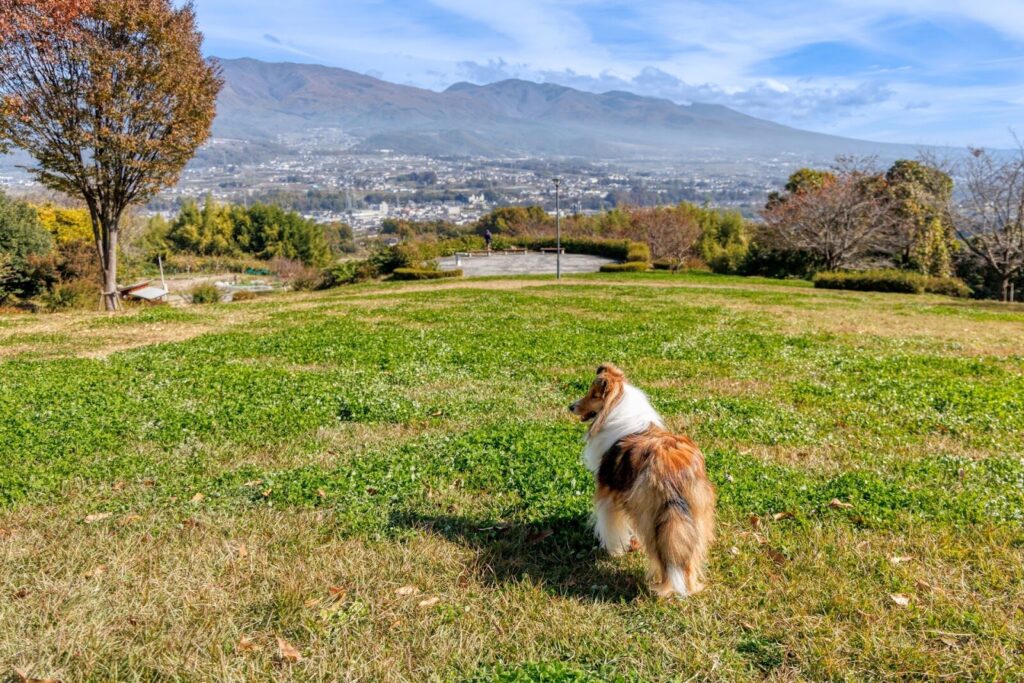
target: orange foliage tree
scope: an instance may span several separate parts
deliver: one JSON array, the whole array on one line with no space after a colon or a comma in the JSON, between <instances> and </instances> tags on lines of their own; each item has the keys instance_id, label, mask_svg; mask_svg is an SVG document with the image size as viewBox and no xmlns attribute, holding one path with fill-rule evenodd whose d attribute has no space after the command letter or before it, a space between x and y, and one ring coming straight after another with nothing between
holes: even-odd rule
<instances>
[{"instance_id":1,"label":"orange foliage tree","mask_svg":"<svg viewBox=\"0 0 1024 683\"><path fill-rule=\"evenodd\" d=\"M208 137L215 112L215 100L222 84L217 68L202 57L200 35L191 3L176 9L170 0L0 0L0 143L6 142L26 150L37 162L31 171L41 184L85 200L103 273L104 301L109 311L117 307L117 248L121 218L128 207L177 182L181 170Z\"/></svg>"}]
</instances>

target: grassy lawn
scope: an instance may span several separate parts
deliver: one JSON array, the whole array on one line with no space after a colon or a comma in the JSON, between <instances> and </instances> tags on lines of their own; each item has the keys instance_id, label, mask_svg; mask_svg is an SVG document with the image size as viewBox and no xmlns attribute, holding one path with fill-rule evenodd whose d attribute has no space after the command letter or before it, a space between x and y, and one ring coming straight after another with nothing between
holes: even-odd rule
<instances>
[{"instance_id":1,"label":"grassy lawn","mask_svg":"<svg viewBox=\"0 0 1024 683\"><path fill-rule=\"evenodd\" d=\"M1024 663L1024 308L930 297L824 291L774 281L659 274L579 277L559 284L543 278L376 285L190 309L146 308L113 317L95 313L7 317L0 327L0 674L20 669L30 676L75 680L628 681L723 680L1020 680ZM704 449L719 496L719 532L704 593L681 603L654 599L644 586L642 556L611 560L598 551L587 524L592 484L579 459L583 429L566 411L602 361L614 361L649 394L672 427L687 430ZM282 657L280 638L302 654Z\"/></svg>"}]
</instances>

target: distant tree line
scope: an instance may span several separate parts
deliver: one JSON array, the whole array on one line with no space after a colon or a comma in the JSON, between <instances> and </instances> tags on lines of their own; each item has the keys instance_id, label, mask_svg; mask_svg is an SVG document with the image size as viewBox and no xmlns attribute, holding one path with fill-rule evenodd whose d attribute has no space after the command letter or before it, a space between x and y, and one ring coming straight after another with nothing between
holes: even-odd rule
<instances>
[{"instance_id":1,"label":"distant tree line","mask_svg":"<svg viewBox=\"0 0 1024 683\"><path fill-rule=\"evenodd\" d=\"M757 228L755 239L765 263L785 263L807 271L891 267L941 278L960 276L978 295L1012 301L1024 275L1024 146L1008 157L973 148L964 160L945 168L933 160L900 160L883 173L862 160L841 160L830 170L803 169L793 174L782 193L772 193L763 212L764 224Z\"/></svg>"},{"instance_id":2,"label":"distant tree line","mask_svg":"<svg viewBox=\"0 0 1024 683\"><path fill-rule=\"evenodd\" d=\"M220 204L208 196L201 209L194 201L187 202L170 222L158 215L151 219L139 243L150 258L177 253L193 254L200 256L235 256L244 255L267 260L277 258L296 260L308 265L323 266L332 261L339 253L354 251L353 233L349 225L342 223L320 224L275 205L255 204L247 207L231 204Z\"/></svg>"}]
</instances>

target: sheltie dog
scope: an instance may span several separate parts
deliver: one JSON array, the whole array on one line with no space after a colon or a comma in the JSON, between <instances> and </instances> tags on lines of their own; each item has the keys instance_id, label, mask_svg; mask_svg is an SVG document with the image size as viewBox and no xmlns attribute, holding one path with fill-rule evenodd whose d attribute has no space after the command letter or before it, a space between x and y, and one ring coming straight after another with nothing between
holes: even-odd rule
<instances>
[{"instance_id":1,"label":"sheltie dog","mask_svg":"<svg viewBox=\"0 0 1024 683\"><path fill-rule=\"evenodd\" d=\"M601 544L613 557L630 550L635 537L648 553L652 586L658 595L686 597L701 590L704 561L714 535L715 490L706 475L703 453L689 437L670 433L644 393L626 382L623 372L612 364L600 366L587 394L568 407L583 422L591 422L585 438L584 464L596 477L594 525Z\"/></svg>"}]
</instances>

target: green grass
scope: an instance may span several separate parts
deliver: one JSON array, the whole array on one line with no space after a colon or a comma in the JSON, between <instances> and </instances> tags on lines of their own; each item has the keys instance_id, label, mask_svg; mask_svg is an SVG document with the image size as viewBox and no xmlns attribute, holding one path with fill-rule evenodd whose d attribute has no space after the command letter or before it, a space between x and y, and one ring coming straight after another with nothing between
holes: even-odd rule
<instances>
[{"instance_id":1,"label":"green grass","mask_svg":"<svg viewBox=\"0 0 1024 683\"><path fill-rule=\"evenodd\" d=\"M521 681L826 680L1013 679L1021 671L1024 642L1024 321L1021 310L923 297L820 291L795 283L656 273L576 278L560 285L538 278L402 285L390 283L184 310L155 307L123 315L16 316L0 329L0 669L80 681L128 678ZM682 603L658 601L645 589L642 556L611 560L597 550L587 524L593 483L579 462L583 429L566 411L603 360L617 362L649 395L673 427L687 430L702 447L719 494L719 539L711 559L708 591ZM305 659L294 664L276 658L278 636L298 647ZM414 597L395 593L404 584L418 588ZM910 596L902 608L890 595Z\"/></svg>"}]
</instances>

